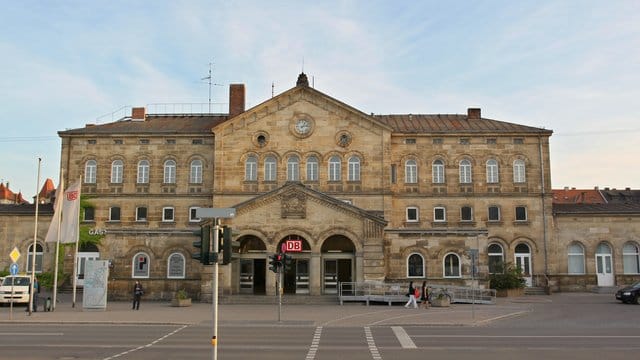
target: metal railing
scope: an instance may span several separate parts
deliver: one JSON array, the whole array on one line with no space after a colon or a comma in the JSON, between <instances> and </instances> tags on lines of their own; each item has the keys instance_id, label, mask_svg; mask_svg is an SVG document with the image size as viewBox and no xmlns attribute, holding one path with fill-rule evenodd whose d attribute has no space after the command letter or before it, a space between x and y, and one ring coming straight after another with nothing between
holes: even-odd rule
<instances>
[{"instance_id":1,"label":"metal railing","mask_svg":"<svg viewBox=\"0 0 640 360\"><path fill-rule=\"evenodd\" d=\"M387 283L379 282L340 282L338 288L338 295L341 305L345 301L362 301L367 303L368 306L370 302L381 302L391 304L395 302L407 302L406 292L408 288L408 284ZM437 294L442 293L450 297L452 303L495 304L496 291L492 289L484 289L468 287L428 284L427 287L432 294Z\"/></svg>"}]
</instances>

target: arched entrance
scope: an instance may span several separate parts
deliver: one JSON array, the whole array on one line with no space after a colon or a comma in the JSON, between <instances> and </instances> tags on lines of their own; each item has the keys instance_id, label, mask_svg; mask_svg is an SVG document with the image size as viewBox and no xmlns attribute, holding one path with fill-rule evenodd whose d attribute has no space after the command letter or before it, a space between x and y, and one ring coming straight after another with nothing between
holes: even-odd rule
<instances>
[{"instance_id":1,"label":"arched entrance","mask_svg":"<svg viewBox=\"0 0 640 360\"><path fill-rule=\"evenodd\" d=\"M527 287L532 287L531 255L531 251L528 245L524 243L519 243L515 248L515 262L516 266L520 268L522 272L524 278L526 282Z\"/></svg>"},{"instance_id":2,"label":"arched entrance","mask_svg":"<svg viewBox=\"0 0 640 360\"><path fill-rule=\"evenodd\" d=\"M87 260L98 260L100 257L99 249L95 244L89 243L80 246L78 250L76 267L77 281L77 286L84 286L85 269L85 265Z\"/></svg>"},{"instance_id":3,"label":"arched entrance","mask_svg":"<svg viewBox=\"0 0 640 360\"><path fill-rule=\"evenodd\" d=\"M297 241L301 241L301 251L291 252L286 253L291 256L292 260L290 265L285 267L283 275L283 291L287 294L309 294L309 278L310 268L309 264L310 260L311 250L309 243L302 236L296 235L289 235L279 241L277 249L280 251L284 243L289 240Z\"/></svg>"},{"instance_id":4,"label":"arched entrance","mask_svg":"<svg viewBox=\"0 0 640 360\"><path fill-rule=\"evenodd\" d=\"M252 235L248 235L239 239L240 245L239 254L240 252L240 263L239 292L242 294L265 294L266 290L266 261L265 257L266 251L266 247L263 241L257 237Z\"/></svg>"},{"instance_id":5,"label":"arched entrance","mask_svg":"<svg viewBox=\"0 0 640 360\"><path fill-rule=\"evenodd\" d=\"M342 235L334 235L325 240L321 248L323 269L322 282L322 292L325 294L337 294L340 282L352 282L353 280L355 257L355 247L352 241L348 238Z\"/></svg>"}]
</instances>

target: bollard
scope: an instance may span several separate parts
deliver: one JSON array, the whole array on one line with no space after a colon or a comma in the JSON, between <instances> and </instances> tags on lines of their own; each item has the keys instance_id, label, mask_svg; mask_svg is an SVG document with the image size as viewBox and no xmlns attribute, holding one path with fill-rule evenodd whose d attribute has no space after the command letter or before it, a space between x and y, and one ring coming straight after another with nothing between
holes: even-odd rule
<instances>
[{"instance_id":1,"label":"bollard","mask_svg":"<svg viewBox=\"0 0 640 360\"><path fill-rule=\"evenodd\" d=\"M51 307L52 303L51 297L47 297L45 304L45 308L44 311L46 312L51 311Z\"/></svg>"}]
</instances>

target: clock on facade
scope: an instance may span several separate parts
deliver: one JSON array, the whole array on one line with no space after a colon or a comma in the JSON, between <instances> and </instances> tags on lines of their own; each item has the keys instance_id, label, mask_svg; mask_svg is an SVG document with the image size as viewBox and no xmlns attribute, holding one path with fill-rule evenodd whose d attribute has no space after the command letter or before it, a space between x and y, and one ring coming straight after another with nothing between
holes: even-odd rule
<instances>
[{"instance_id":1,"label":"clock on facade","mask_svg":"<svg viewBox=\"0 0 640 360\"><path fill-rule=\"evenodd\" d=\"M303 119L298 119L295 124L295 130L298 134L302 135L306 135L310 133L311 129L311 123L308 119L302 118Z\"/></svg>"}]
</instances>

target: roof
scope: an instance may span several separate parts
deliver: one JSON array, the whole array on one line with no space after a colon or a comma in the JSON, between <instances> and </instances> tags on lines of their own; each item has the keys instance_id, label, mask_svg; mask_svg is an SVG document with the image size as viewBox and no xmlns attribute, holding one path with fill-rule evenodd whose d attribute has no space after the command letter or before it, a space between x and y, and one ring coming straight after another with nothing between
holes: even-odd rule
<instances>
[{"instance_id":1,"label":"roof","mask_svg":"<svg viewBox=\"0 0 640 360\"><path fill-rule=\"evenodd\" d=\"M607 202L612 203L620 203L625 204L632 203L636 203L640 204L640 190L632 190L629 188L622 190L611 189L605 188L604 190L600 190L603 196Z\"/></svg>"},{"instance_id":2,"label":"roof","mask_svg":"<svg viewBox=\"0 0 640 360\"><path fill-rule=\"evenodd\" d=\"M49 200L53 198L55 198L55 194L56 188L54 185L53 181L49 178L47 178L38 196L39 199L45 200Z\"/></svg>"},{"instance_id":3,"label":"roof","mask_svg":"<svg viewBox=\"0 0 640 360\"><path fill-rule=\"evenodd\" d=\"M606 203L606 201L600 192L596 189L584 189L566 188L562 189L553 189L553 204L602 204Z\"/></svg>"},{"instance_id":4,"label":"roof","mask_svg":"<svg viewBox=\"0 0 640 360\"><path fill-rule=\"evenodd\" d=\"M475 133L484 133L488 132L505 133L533 133L538 134L551 135L552 131L547 129L533 127L506 122L484 118L469 119L468 115L452 114L409 114L397 115L374 115L375 118L394 129L395 132L416 134L423 133L448 133L452 132Z\"/></svg>"},{"instance_id":5,"label":"roof","mask_svg":"<svg viewBox=\"0 0 640 360\"><path fill-rule=\"evenodd\" d=\"M625 215L628 214L640 215L640 203L632 203L628 204L620 203L592 204L559 204L553 203L553 214L572 214L576 215L583 214L610 214L608 215L621 214Z\"/></svg>"},{"instance_id":6,"label":"roof","mask_svg":"<svg viewBox=\"0 0 640 360\"><path fill-rule=\"evenodd\" d=\"M83 128L67 130L58 132L59 136L78 135L115 134L123 135L132 134L161 134L165 135L170 134L192 134L196 133L211 134L211 129L218 124L228 120L228 115L224 114L212 115L200 115L147 115L144 121L138 120L127 119L114 122L96 125L88 125Z\"/></svg>"},{"instance_id":7,"label":"roof","mask_svg":"<svg viewBox=\"0 0 640 360\"><path fill-rule=\"evenodd\" d=\"M12 192L9 188L9 184L5 185L2 183L0 183L0 203L5 203L19 204L27 202L23 197L21 192L17 193Z\"/></svg>"},{"instance_id":8,"label":"roof","mask_svg":"<svg viewBox=\"0 0 640 360\"><path fill-rule=\"evenodd\" d=\"M0 204L0 215L35 215L35 204L23 203L25 204ZM53 215L54 211L53 208L53 204L39 204L38 211L39 215Z\"/></svg>"}]
</instances>

